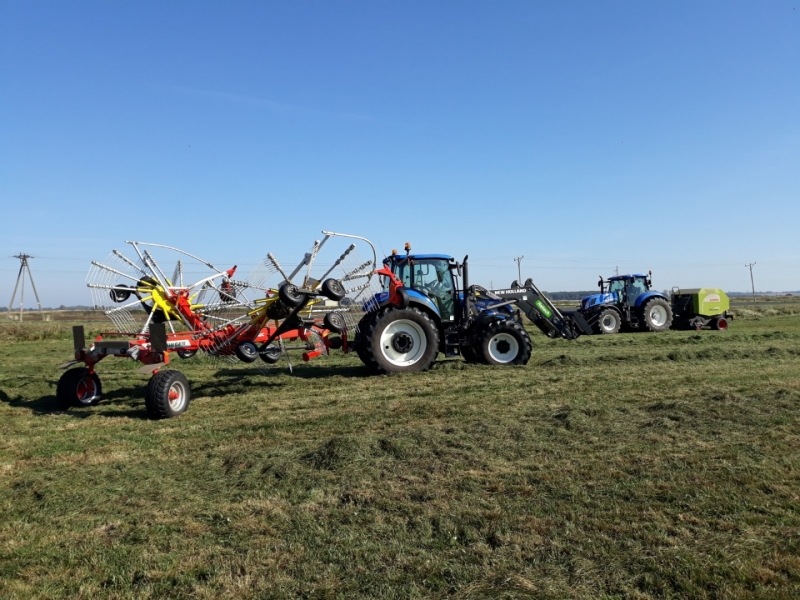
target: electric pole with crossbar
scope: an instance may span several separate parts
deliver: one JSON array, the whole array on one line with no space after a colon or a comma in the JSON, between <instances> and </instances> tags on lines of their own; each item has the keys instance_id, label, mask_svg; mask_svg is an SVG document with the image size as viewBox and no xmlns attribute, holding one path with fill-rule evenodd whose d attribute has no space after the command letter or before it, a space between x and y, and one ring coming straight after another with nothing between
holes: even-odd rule
<instances>
[{"instance_id":1,"label":"electric pole with crossbar","mask_svg":"<svg viewBox=\"0 0 800 600\"><path fill-rule=\"evenodd\" d=\"M28 260L35 257L22 253L14 256L21 261L21 264L11 300L8 307L9 317L10 318L11 309L15 299L18 287L20 290L19 320L23 321L23 310L25 282L25 275L26 271L31 284L39 310L42 310L41 304L38 295L29 265Z\"/></svg>"}]
</instances>

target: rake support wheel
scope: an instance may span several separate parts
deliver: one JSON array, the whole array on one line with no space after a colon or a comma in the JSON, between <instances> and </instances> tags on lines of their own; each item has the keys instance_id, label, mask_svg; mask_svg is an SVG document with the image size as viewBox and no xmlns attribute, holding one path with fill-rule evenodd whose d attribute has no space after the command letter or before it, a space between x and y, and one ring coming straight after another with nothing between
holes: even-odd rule
<instances>
[{"instance_id":1,"label":"rake support wheel","mask_svg":"<svg viewBox=\"0 0 800 600\"><path fill-rule=\"evenodd\" d=\"M293 284L287 283L279 287L279 299L287 306L294 308L301 305L307 296L299 291L298 287Z\"/></svg>"},{"instance_id":2,"label":"rake support wheel","mask_svg":"<svg viewBox=\"0 0 800 600\"><path fill-rule=\"evenodd\" d=\"M331 300L339 302L347 293L341 281L333 278L330 278L323 281L321 288L322 294Z\"/></svg>"},{"instance_id":3,"label":"rake support wheel","mask_svg":"<svg viewBox=\"0 0 800 600\"><path fill-rule=\"evenodd\" d=\"M190 389L187 379L181 372L173 370L163 370L155 374L148 383L145 395L145 403L148 416L152 419L156 420L174 417L180 415L188 409L191 396Z\"/></svg>"},{"instance_id":4,"label":"rake support wheel","mask_svg":"<svg viewBox=\"0 0 800 600\"><path fill-rule=\"evenodd\" d=\"M102 394L102 388L100 380L96 373L90 373L88 368L79 367L66 370L59 379L56 390L56 396L59 407L64 411L72 407L86 407L96 405L100 401Z\"/></svg>"}]
</instances>

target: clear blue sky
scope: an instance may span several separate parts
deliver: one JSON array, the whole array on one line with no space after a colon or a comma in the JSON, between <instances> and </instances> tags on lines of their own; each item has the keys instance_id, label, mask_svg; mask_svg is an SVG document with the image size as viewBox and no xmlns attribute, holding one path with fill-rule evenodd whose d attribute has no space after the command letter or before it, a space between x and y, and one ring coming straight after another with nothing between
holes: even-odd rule
<instances>
[{"instance_id":1,"label":"clear blue sky","mask_svg":"<svg viewBox=\"0 0 800 600\"><path fill-rule=\"evenodd\" d=\"M416 251L471 255L475 280L505 287L516 275L515 256L524 255L522 271L548 290L593 289L598 275L653 269L656 287L711 285L734 291L750 288L746 262L754 262L758 290L800 290L800 0L759 2L197 2L49 2L0 0L0 305L9 301L18 264L10 255L28 252L44 305L90 303L84 280L89 263L130 239L174 244L221 264L254 264L270 251L293 263L323 228L362 234L388 250L410 240Z\"/></svg>"}]
</instances>

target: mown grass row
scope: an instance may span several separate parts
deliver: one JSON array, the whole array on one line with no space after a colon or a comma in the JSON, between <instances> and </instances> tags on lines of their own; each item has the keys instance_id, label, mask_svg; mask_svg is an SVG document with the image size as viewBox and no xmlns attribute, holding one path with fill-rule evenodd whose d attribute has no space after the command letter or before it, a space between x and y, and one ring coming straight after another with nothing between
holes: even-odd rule
<instances>
[{"instance_id":1,"label":"mown grass row","mask_svg":"<svg viewBox=\"0 0 800 600\"><path fill-rule=\"evenodd\" d=\"M4 425L0 455L0 597L19 598L792 598L800 595L800 355L800 318L783 316L733 322L732 330L582 338L575 342L549 340L535 332L532 363L522 369L469 366L458 360L440 360L428 374L368 377L354 357L335 355L287 373L285 366L269 374L195 360L176 363L193 384L194 400L189 412L176 420L146 421L142 395L145 378L132 372L136 364L109 360L99 367L108 399L94 409L64 413L53 411L55 365L70 357L68 340L0 344L0 420Z\"/></svg>"}]
</instances>

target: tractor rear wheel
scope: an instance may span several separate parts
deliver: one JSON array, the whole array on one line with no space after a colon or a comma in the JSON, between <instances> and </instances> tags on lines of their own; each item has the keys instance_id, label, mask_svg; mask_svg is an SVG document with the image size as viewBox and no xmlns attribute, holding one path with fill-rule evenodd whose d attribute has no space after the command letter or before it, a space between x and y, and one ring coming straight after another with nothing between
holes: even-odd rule
<instances>
[{"instance_id":1,"label":"tractor rear wheel","mask_svg":"<svg viewBox=\"0 0 800 600\"><path fill-rule=\"evenodd\" d=\"M479 337L477 353L482 361L490 365L526 365L530 358L532 350L530 337L523 327L511 319L502 321L496 321L488 325Z\"/></svg>"},{"instance_id":2,"label":"tractor rear wheel","mask_svg":"<svg viewBox=\"0 0 800 600\"><path fill-rule=\"evenodd\" d=\"M723 316L718 316L713 322L713 329L721 331L726 331L729 325L727 319Z\"/></svg>"},{"instance_id":3,"label":"tractor rear wheel","mask_svg":"<svg viewBox=\"0 0 800 600\"><path fill-rule=\"evenodd\" d=\"M640 328L645 331L658 332L666 331L670 328L673 318L671 307L664 298L652 298L644 304Z\"/></svg>"},{"instance_id":4,"label":"tractor rear wheel","mask_svg":"<svg viewBox=\"0 0 800 600\"><path fill-rule=\"evenodd\" d=\"M438 354L439 336L437 328L429 316L416 308L401 309L389 306L376 313L368 322L365 330L361 332L361 349L358 353L367 367L380 373L417 372L428 370Z\"/></svg>"},{"instance_id":5,"label":"tractor rear wheel","mask_svg":"<svg viewBox=\"0 0 800 600\"><path fill-rule=\"evenodd\" d=\"M152 419L156 420L174 417L180 415L188 409L191 395L187 379L181 372L173 370L164 370L157 373L149 380L145 394L145 403L148 416Z\"/></svg>"},{"instance_id":6,"label":"tractor rear wheel","mask_svg":"<svg viewBox=\"0 0 800 600\"><path fill-rule=\"evenodd\" d=\"M607 308L599 312L597 321L593 326L594 333L599 334L615 334L619 332L622 320L620 315L615 309Z\"/></svg>"},{"instance_id":7,"label":"tractor rear wheel","mask_svg":"<svg viewBox=\"0 0 800 600\"><path fill-rule=\"evenodd\" d=\"M102 388L100 380L96 373L90 373L88 368L78 366L63 373L58 382L56 390L56 396L59 407L64 411L72 407L86 407L96 405L100 401L102 394Z\"/></svg>"}]
</instances>

